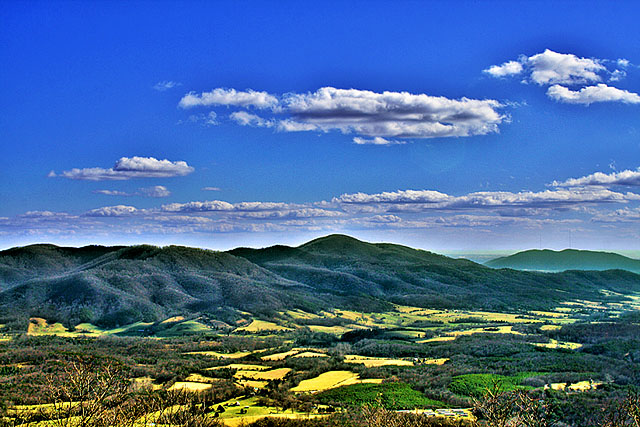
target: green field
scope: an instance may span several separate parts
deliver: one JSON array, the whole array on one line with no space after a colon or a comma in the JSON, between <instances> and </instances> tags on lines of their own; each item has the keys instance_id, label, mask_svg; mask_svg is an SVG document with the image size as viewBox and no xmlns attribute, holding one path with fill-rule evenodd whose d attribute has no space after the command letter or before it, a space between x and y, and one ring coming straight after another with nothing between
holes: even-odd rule
<instances>
[{"instance_id":1,"label":"green field","mask_svg":"<svg viewBox=\"0 0 640 427\"><path fill-rule=\"evenodd\" d=\"M344 386L322 392L317 396L322 403L329 404L337 404L351 406L360 406L365 404L380 405L386 408L395 410L425 408L441 408L445 406L445 403L428 398L418 391L414 390L407 383L385 383L381 384L357 384Z\"/></svg>"},{"instance_id":2,"label":"green field","mask_svg":"<svg viewBox=\"0 0 640 427\"><path fill-rule=\"evenodd\" d=\"M480 397L488 390L496 389L500 391L512 391L518 389L529 389L532 387L521 385L522 381L528 378L543 374L532 372L525 372L512 376L507 376L492 374L469 374L454 377L449 387L452 392L466 396Z\"/></svg>"}]
</instances>

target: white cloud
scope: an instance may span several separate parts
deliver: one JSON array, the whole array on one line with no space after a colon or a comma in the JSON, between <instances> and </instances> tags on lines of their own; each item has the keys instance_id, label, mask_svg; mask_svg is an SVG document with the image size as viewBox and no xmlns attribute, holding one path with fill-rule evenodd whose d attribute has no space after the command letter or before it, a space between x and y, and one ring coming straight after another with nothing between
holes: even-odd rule
<instances>
[{"instance_id":1,"label":"white cloud","mask_svg":"<svg viewBox=\"0 0 640 427\"><path fill-rule=\"evenodd\" d=\"M491 209L496 211L506 208L557 209L565 209L572 206L588 204L613 203L621 203L640 200L640 195L633 193L620 193L601 188L574 188L570 189L547 190L539 192L524 191L519 193L505 192L478 192L460 196L453 196L433 190L407 190L374 194L359 193L345 194L333 199L333 203L344 204L348 206L369 205L378 205L378 211L391 212L417 212L429 210Z\"/></svg>"},{"instance_id":2,"label":"white cloud","mask_svg":"<svg viewBox=\"0 0 640 427\"><path fill-rule=\"evenodd\" d=\"M604 60L589 58L581 58L573 54L558 53L546 48L544 52L527 57L523 55L516 61L509 61L499 65L494 65L483 71L494 77L502 77L511 76L526 72L530 81L539 85L551 85L556 84L571 85L598 82L602 80L602 74L608 73L607 69L603 64Z\"/></svg>"},{"instance_id":3,"label":"white cloud","mask_svg":"<svg viewBox=\"0 0 640 427\"><path fill-rule=\"evenodd\" d=\"M93 217L117 217L130 216L135 214L139 212L139 210L133 206L121 205L117 205L115 206L108 206L90 210L85 213L84 216Z\"/></svg>"},{"instance_id":4,"label":"white cloud","mask_svg":"<svg viewBox=\"0 0 640 427\"><path fill-rule=\"evenodd\" d=\"M139 189L139 194L148 197L161 198L171 196L171 192L164 186L158 185L157 186L147 187Z\"/></svg>"},{"instance_id":5,"label":"white cloud","mask_svg":"<svg viewBox=\"0 0 640 427\"><path fill-rule=\"evenodd\" d=\"M371 144L388 145L393 142L389 138L425 138L474 136L498 132L498 125L507 119L498 111L505 106L495 100L489 99L482 100L465 98L457 99L404 92L393 92L387 91L380 93L365 90L324 87L312 93L290 93L277 97L264 92L249 91L243 92L232 89L218 89L198 95L194 93L186 94L178 105L184 108L198 105L207 106L227 106L269 108L270 117L263 117L242 110L230 113L230 119L243 126L274 127L279 131L286 132L315 131L320 132L339 131L346 134L356 134L355 142L359 144Z\"/></svg>"},{"instance_id":6,"label":"white cloud","mask_svg":"<svg viewBox=\"0 0 640 427\"><path fill-rule=\"evenodd\" d=\"M286 119L278 122L278 130L286 132L296 132L307 131L322 130L317 125L309 123L298 122L290 119Z\"/></svg>"},{"instance_id":7,"label":"white cloud","mask_svg":"<svg viewBox=\"0 0 640 427\"><path fill-rule=\"evenodd\" d=\"M136 156L131 158L123 157L116 162L113 168L107 169L97 167L80 169L76 168L67 171L63 171L59 176L70 179L98 181L107 180L126 180L134 178L162 178L179 176L183 176L193 172L194 168L190 166L184 161L179 161L159 160L152 157L138 157Z\"/></svg>"},{"instance_id":8,"label":"white cloud","mask_svg":"<svg viewBox=\"0 0 640 427\"><path fill-rule=\"evenodd\" d=\"M388 92L378 93L364 90L324 87L312 93L300 94L288 94L283 101L286 111L293 117L293 123L307 126L306 130L320 130L324 131L337 130L369 137L382 137L425 138L482 135L498 131L498 126L505 118L497 110L503 106L496 100L477 100L465 98L458 100L421 94L413 94L406 92ZM283 130L288 130L285 124L281 123Z\"/></svg>"},{"instance_id":9,"label":"white cloud","mask_svg":"<svg viewBox=\"0 0 640 427\"><path fill-rule=\"evenodd\" d=\"M482 71L494 77L502 77L515 75L520 74L523 70L523 66L520 62L516 61L509 61L499 65L494 65Z\"/></svg>"},{"instance_id":10,"label":"white cloud","mask_svg":"<svg viewBox=\"0 0 640 427\"><path fill-rule=\"evenodd\" d=\"M275 96L271 95L266 92L255 91L250 89L246 91L237 91L233 89L216 88L209 92L202 92L199 96L196 92L191 92L183 96L179 103L180 108L189 108L199 106L234 106L245 107L268 108L276 106L278 100Z\"/></svg>"},{"instance_id":11,"label":"white cloud","mask_svg":"<svg viewBox=\"0 0 640 427\"><path fill-rule=\"evenodd\" d=\"M78 217L65 212L40 211L29 211L19 216L22 218L26 218L44 220L52 220L67 219L72 218L74 219Z\"/></svg>"},{"instance_id":12,"label":"white cloud","mask_svg":"<svg viewBox=\"0 0 640 427\"><path fill-rule=\"evenodd\" d=\"M240 216L244 218L263 219L294 219L307 218L330 217L339 217L344 215L342 212L326 210L327 209L307 208L302 208L298 209L268 210L253 212L243 212Z\"/></svg>"},{"instance_id":13,"label":"white cloud","mask_svg":"<svg viewBox=\"0 0 640 427\"><path fill-rule=\"evenodd\" d=\"M615 185L636 186L640 186L640 167L636 170L626 170L618 172L614 172L607 174L601 172L597 172L580 178L572 178L562 182L554 181L551 185L558 187L598 186L611 186Z\"/></svg>"},{"instance_id":14,"label":"white cloud","mask_svg":"<svg viewBox=\"0 0 640 427\"><path fill-rule=\"evenodd\" d=\"M173 81L161 81L157 83L153 86L154 90L162 92L182 85L181 83Z\"/></svg>"},{"instance_id":15,"label":"white cloud","mask_svg":"<svg viewBox=\"0 0 640 427\"><path fill-rule=\"evenodd\" d=\"M133 194L122 191L116 190L109 190L104 189L100 190L96 190L92 193L112 196L132 196Z\"/></svg>"},{"instance_id":16,"label":"white cloud","mask_svg":"<svg viewBox=\"0 0 640 427\"><path fill-rule=\"evenodd\" d=\"M201 191L218 191L222 190L218 187L214 187L208 186L209 187L205 187L201 188Z\"/></svg>"},{"instance_id":17,"label":"white cloud","mask_svg":"<svg viewBox=\"0 0 640 427\"><path fill-rule=\"evenodd\" d=\"M265 127L273 127L275 124L275 122L271 120L266 120L261 117L254 114L249 113L245 111L238 111L230 114L230 118L234 121L240 125L244 126Z\"/></svg>"},{"instance_id":18,"label":"white cloud","mask_svg":"<svg viewBox=\"0 0 640 427\"><path fill-rule=\"evenodd\" d=\"M393 204L397 203L402 204L411 204L415 203L424 204L434 204L443 203L448 201L453 197L443 193L432 190L402 190L394 192L386 192L374 194L361 193L345 194L333 199L334 202L352 204Z\"/></svg>"},{"instance_id":19,"label":"white cloud","mask_svg":"<svg viewBox=\"0 0 640 427\"><path fill-rule=\"evenodd\" d=\"M166 187L162 186L154 186L150 187L145 187L139 188L137 192L133 193L129 193L124 191L114 190L105 190L107 189L97 190L93 191L93 193L111 196L120 196L125 197L136 196L151 197L158 198L163 197L167 197L172 194Z\"/></svg>"},{"instance_id":20,"label":"white cloud","mask_svg":"<svg viewBox=\"0 0 640 427\"><path fill-rule=\"evenodd\" d=\"M605 72L606 68L602 64L600 59L580 58L572 54L566 54L558 53L547 49L542 53L531 56L526 60L531 69L531 80L538 85L561 84L573 85L601 81L601 77L599 73Z\"/></svg>"},{"instance_id":21,"label":"white cloud","mask_svg":"<svg viewBox=\"0 0 640 427\"><path fill-rule=\"evenodd\" d=\"M360 137L354 137L353 140L354 143L360 145L388 145L405 144L407 141L390 140L380 137L376 137L369 139L364 138Z\"/></svg>"},{"instance_id":22,"label":"white cloud","mask_svg":"<svg viewBox=\"0 0 640 427\"><path fill-rule=\"evenodd\" d=\"M622 70L616 69L611 74L609 78L609 82L613 82L621 80L626 77L627 73L626 72Z\"/></svg>"},{"instance_id":23,"label":"white cloud","mask_svg":"<svg viewBox=\"0 0 640 427\"><path fill-rule=\"evenodd\" d=\"M167 212L205 212L228 211L234 211L234 205L227 202L214 200L216 201L207 201L201 202L197 201L185 203L173 203L161 206L161 210Z\"/></svg>"},{"instance_id":24,"label":"white cloud","mask_svg":"<svg viewBox=\"0 0 640 427\"><path fill-rule=\"evenodd\" d=\"M630 61L626 59L622 58L621 58L616 61L617 65L623 68L625 68L629 66L630 65Z\"/></svg>"},{"instance_id":25,"label":"white cloud","mask_svg":"<svg viewBox=\"0 0 640 427\"><path fill-rule=\"evenodd\" d=\"M606 78L610 82L618 81L626 77L626 70L606 68L605 64L614 64L621 68L629 66L629 61L624 59L612 60L592 58L582 58L572 54L559 53L547 49L543 52L529 57L523 55L516 61L509 61L499 66L495 65L483 71L495 77L504 77L524 73L528 76L522 81L523 83L532 82L541 86L548 85L547 96L557 101L565 103L588 105L597 102L609 102L640 103L640 96L635 93L609 86L601 82ZM572 90L567 87L577 85L587 85L579 90Z\"/></svg>"},{"instance_id":26,"label":"white cloud","mask_svg":"<svg viewBox=\"0 0 640 427\"><path fill-rule=\"evenodd\" d=\"M629 208L623 208L611 212L603 213L599 213L594 216L592 220L595 222L611 223L615 224L621 222L640 222L640 208L631 209Z\"/></svg>"},{"instance_id":27,"label":"white cloud","mask_svg":"<svg viewBox=\"0 0 640 427\"><path fill-rule=\"evenodd\" d=\"M551 98L562 103L589 105L596 102L619 102L632 104L636 104L640 103L640 95L635 93L609 86L601 83L595 86L588 86L583 88L578 91L573 91L561 85L554 85L548 88L547 95Z\"/></svg>"}]
</instances>

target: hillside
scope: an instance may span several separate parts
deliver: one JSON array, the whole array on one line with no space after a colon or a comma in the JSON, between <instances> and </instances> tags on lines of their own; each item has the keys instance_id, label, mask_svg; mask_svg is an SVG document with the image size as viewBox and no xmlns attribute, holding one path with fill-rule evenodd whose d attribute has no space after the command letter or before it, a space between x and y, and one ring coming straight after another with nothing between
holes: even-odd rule
<instances>
[{"instance_id":1,"label":"hillside","mask_svg":"<svg viewBox=\"0 0 640 427\"><path fill-rule=\"evenodd\" d=\"M0 259L18 273L13 275L12 280L2 283L6 290L0 293L0 312L23 318L38 316L64 321L71 324L87 321L105 326L116 326L140 320L157 320L171 315L193 312L209 312L215 315L223 315L226 307L257 313L312 303L314 297L299 298L299 286L243 259L225 253L175 246L164 248L144 246L104 248L82 258L68 248L58 248L47 246L43 254L42 247L14 249L0 253ZM80 253L86 254L89 250L81 247Z\"/></svg>"},{"instance_id":2,"label":"hillside","mask_svg":"<svg viewBox=\"0 0 640 427\"><path fill-rule=\"evenodd\" d=\"M372 244L341 235L330 235L296 247L277 246L261 249L238 248L228 252L221 252L174 246L160 248L151 246L62 248L51 245L34 245L0 252L0 323L17 324L35 316L74 325L83 322L112 327L139 321L154 321L177 315L205 314L226 322L234 322L241 317L256 316L271 320L282 311L299 308L309 312L338 308L370 312L389 310L396 304L446 309L453 308L512 311L551 308L564 301L577 299L600 301L606 298L623 301L623 297L604 297L602 289L624 294L640 291L640 276L626 271L544 273L490 268L467 260L455 259L395 244Z\"/></svg>"},{"instance_id":3,"label":"hillside","mask_svg":"<svg viewBox=\"0 0 640 427\"><path fill-rule=\"evenodd\" d=\"M607 252L580 250L567 249L562 251L544 250L531 250L520 252L510 256L497 258L484 264L493 268L511 268L521 270L531 270L555 272L570 270L597 270L599 271L617 269L640 273L640 260L629 258L619 254Z\"/></svg>"},{"instance_id":4,"label":"hillside","mask_svg":"<svg viewBox=\"0 0 640 427\"><path fill-rule=\"evenodd\" d=\"M243 257L283 277L307 285L320 293L343 297L354 302L361 295L377 297L382 300L396 303L441 308L474 308L512 310L535 306L547 306L580 295L585 299L601 297L600 289L609 289L624 293L632 289L640 289L640 276L625 272L570 272L558 274L548 274L507 270L494 270L467 260L449 258L444 256L395 244L371 244L343 235L330 235L296 247L277 246L261 249L238 248L229 252L234 255Z\"/></svg>"}]
</instances>

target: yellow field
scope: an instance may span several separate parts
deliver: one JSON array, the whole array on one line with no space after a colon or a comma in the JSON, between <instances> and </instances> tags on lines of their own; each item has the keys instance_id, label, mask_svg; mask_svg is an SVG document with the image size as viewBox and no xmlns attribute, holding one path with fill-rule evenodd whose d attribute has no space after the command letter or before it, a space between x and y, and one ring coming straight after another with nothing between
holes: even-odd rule
<instances>
[{"instance_id":1,"label":"yellow field","mask_svg":"<svg viewBox=\"0 0 640 427\"><path fill-rule=\"evenodd\" d=\"M549 343L533 343L531 344L540 347L550 348L555 349L569 349L573 350L581 348L583 344L568 342L563 342L551 339Z\"/></svg>"},{"instance_id":2,"label":"yellow field","mask_svg":"<svg viewBox=\"0 0 640 427\"><path fill-rule=\"evenodd\" d=\"M476 328L467 330L457 331L448 332L447 334L455 337L459 336L472 335L477 333L498 334L502 334L525 335L521 333L512 330L513 326L502 326L498 327Z\"/></svg>"},{"instance_id":3,"label":"yellow field","mask_svg":"<svg viewBox=\"0 0 640 427\"><path fill-rule=\"evenodd\" d=\"M220 414L220 418L228 427L239 427L266 417L291 418L311 418L321 416L317 414L307 414L295 411L289 410L282 412L278 408L259 406L256 397L248 398L233 399L222 404L226 411ZM246 409L246 414L240 414L241 409Z\"/></svg>"},{"instance_id":4,"label":"yellow field","mask_svg":"<svg viewBox=\"0 0 640 427\"><path fill-rule=\"evenodd\" d=\"M294 355L290 357L297 358L305 358L326 357L330 357L326 354L317 352L310 351L306 351Z\"/></svg>"},{"instance_id":5,"label":"yellow field","mask_svg":"<svg viewBox=\"0 0 640 427\"><path fill-rule=\"evenodd\" d=\"M282 379L288 375L292 370L289 368L279 368L266 371L262 371L250 370L244 371L240 370L233 376L239 379L243 379L243 378L255 380L269 380Z\"/></svg>"},{"instance_id":6,"label":"yellow field","mask_svg":"<svg viewBox=\"0 0 640 427\"><path fill-rule=\"evenodd\" d=\"M423 340L417 341L419 343L436 342L451 341L455 340L456 336L438 336L440 337L435 337Z\"/></svg>"},{"instance_id":7,"label":"yellow field","mask_svg":"<svg viewBox=\"0 0 640 427\"><path fill-rule=\"evenodd\" d=\"M188 376L185 380L186 382L207 383L213 383L221 381L220 379L208 377L199 374L193 373Z\"/></svg>"},{"instance_id":8,"label":"yellow field","mask_svg":"<svg viewBox=\"0 0 640 427\"><path fill-rule=\"evenodd\" d=\"M442 365L450 360L449 358L437 358L435 359L428 359L420 360L420 363L428 364L441 365Z\"/></svg>"},{"instance_id":9,"label":"yellow field","mask_svg":"<svg viewBox=\"0 0 640 427\"><path fill-rule=\"evenodd\" d=\"M187 391L198 392L206 390L213 386L211 384L196 382L185 381L183 382L177 382L172 385L168 390L182 390Z\"/></svg>"},{"instance_id":10,"label":"yellow field","mask_svg":"<svg viewBox=\"0 0 640 427\"><path fill-rule=\"evenodd\" d=\"M230 369L249 371L255 371L266 370L270 368L268 366L251 364L228 364L230 365L218 366L205 369L207 370Z\"/></svg>"},{"instance_id":11,"label":"yellow field","mask_svg":"<svg viewBox=\"0 0 640 427\"><path fill-rule=\"evenodd\" d=\"M176 316L169 318L161 322L163 324L179 322L184 321L185 318L182 316Z\"/></svg>"},{"instance_id":12,"label":"yellow field","mask_svg":"<svg viewBox=\"0 0 640 427\"><path fill-rule=\"evenodd\" d=\"M561 326L559 325L542 325L540 328L541 331L557 330L561 329Z\"/></svg>"},{"instance_id":13,"label":"yellow field","mask_svg":"<svg viewBox=\"0 0 640 427\"><path fill-rule=\"evenodd\" d=\"M305 319L303 320L316 319L321 317L321 316L311 313L305 312L301 310L291 310L289 311L283 312L283 314L287 315L294 319Z\"/></svg>"},{"instance_id":14,"label":"yellow field","mask_svg":"<svg viewBox=\"0 0 640 427\"><path fill-rule=\"evenodd\" d=\"M362 364L367 367L375 367L392 365L399 366L412 366L414 365L413 361L400 359L395 359L374 357L370 357L355 355L344 355L344 362L349 363Z\"/></svg>"},{"instance_id":15,"label":"yellow field","mask_svg":"<svg viewBox=\"0 0 640 427\"><path fill-rule=\"evenodd\" d=\"M284 327L275 323L267 321L257 319L252 321L249 325L241 327L236 329L236 331L242 331L254 333L258 332L273 331L284 331L291 330L291 328Z\"/></svg>"},{"instance_id":16,"label":"yellow field","mask_svg":"<svg viewBox=\"0 0 640 427\"><path fill-rule=\"evenodd\" d=\"M319 332L337 335L341 335L354 329L342 326L332 326L312 325L308 325L307 327L314 332Z\"/></svg>"},{"instance_id":17,"label":"yellow field","mask_svg":"<svg viewBox=\"0 0 640 427\"><path fill-rule=\"evenodd\" d=\"M299 353L299 350L291 350L291 351L269 355L261 357L262 360L269 361L275 361L284 360L285 358Z\"/></svg>"},{"instance_id":18,"label":"yellow field","mask_svg":"<svg viewBox=\"0 0 640 427\"><path fill-rule=\"evenodd\" d=\"M34 317L29 320L29 323L27 333L29 335L48 335L69 336L73 336L74 334L70 332L60 323L48 324L46 320L42 318Z\"/></svg>"},{"instance_id":19,"label":"yellow field","mask_svg":"<svg viewBox=\"0 0 640 427\"><path fill-rule=\"evenodd\" d=\"M559 312L541 311L531 311L530 313L536 316L542 317L546 317L557 318L567 317L569 315L566 313Z\"/></svg>"},{"instance_id":20,"label":"yellow field","mask_svg":"<svg viewBox=\"0 0 640 427\"><path fill-rule=\"evenodd\" d=\"M409 314L428 315L439 312L439 310L431 310L418 307L396 305L395 308L398 312L403 313Z\"/></svg>"},{"instance_id":21,"label":"yellow field","mask_svg":"<svg viewBox=\"0 0 640 427\"><path fill-rule=\"evenodd\" d=\"M223 353L212 351L194 351L192 352L188 352L184 354L209 356L213 357L231 359L239 359L247 356L253 353L249 352L243 352L227 353Z\"/></svg>"},{"instance_id":22,"label":"yellow field","mask_svg":"<svg viewBox=\"0 0 640 427\"><path fill-rule=\"evenodd\" d=\"M317 377L301 381L299 385L291 389L291 391L298 392L309 392L313 393L322 391L341 386L362 383L381 383L383 379L372 379L360 380L359 375L350 371L330 371L322 374Z\"/></svg>"}]
</instances>

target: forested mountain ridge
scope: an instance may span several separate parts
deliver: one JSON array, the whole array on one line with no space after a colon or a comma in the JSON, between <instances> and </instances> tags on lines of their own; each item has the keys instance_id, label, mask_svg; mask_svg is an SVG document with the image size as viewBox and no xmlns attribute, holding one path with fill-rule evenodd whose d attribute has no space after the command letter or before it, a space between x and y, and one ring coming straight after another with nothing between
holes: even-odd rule
<instances>
[{"instance_id":1,"label":"forested mountain ridge","mask_svg":"<svg viewBox=\"0 0 640 427\"><path fill-rule=\"evenodd\" d=\"M142 320L153 321L176 315L204 313L227 320L241 312L272 319L280 311L297 308L313 312L324 309L341 308L363 311L385 311L397 304L437 308L457 308L512 311L548 308L572 299L602 300L602 289L624 294L640 291L640 275L624 271L544 273L491 268L466 260L455 259L395 244L371 244L344 235L332 235L317 239L297 247L277 246L261 249L240 248L222 252L175 246L161 248L147 245L124 247L89 246L81 248L67 248L50 245L36 245L0 251L0 323L20 321L36 316L58 320L70 325L87 322L108 326L120 325Z\"/></svg>"},{"instance_id":2,"label":"forested mountain ridge","mask_svg":"<svg viewBox=\"0 0 640 427\"><path fill-rule=\"evenodd\" d=\"M486 262L485 265L495 268L510 268L522 270L531 270L555 272L570 270L596 270L601 271L605 270L618 269L640 273L640 260L627 257L616 253L597 251L566 249L561 251L545 250L531 250L519 252L509 256L497 258Z\"/></svg>"}]
</instances>

